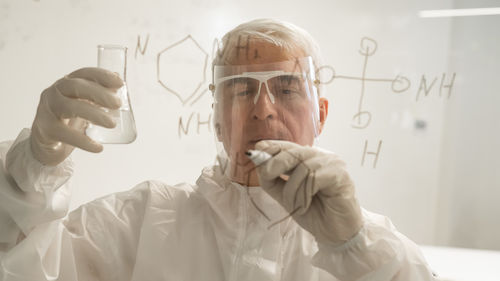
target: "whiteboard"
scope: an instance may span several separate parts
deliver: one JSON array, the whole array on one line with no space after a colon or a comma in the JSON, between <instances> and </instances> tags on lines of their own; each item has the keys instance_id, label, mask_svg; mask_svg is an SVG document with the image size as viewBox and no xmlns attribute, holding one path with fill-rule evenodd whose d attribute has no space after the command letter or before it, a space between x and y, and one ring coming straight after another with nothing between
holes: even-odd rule
<instances>
[{"instance_id":1,"label":"whiteboard","mask_svg":"<svg viewBox=\"0 0 500 281\"><path fill-rule=\"evenodd\" d=\"M481 7L491 6L493 1L398 1L394 0L374 1L263 1L193 0L189 1L125 0L18 1L0 0L0 140L14 139L23 127L31 127L41 91L63 76L78 68L96 65L98 44L119 44L128 47L127 82L138 131L137 141L128 145L105 145L104 152L97 155L77 150L72 155L75 162L72 208L106 194L129 189L144 180L157 179L168 183L195 182L202 168L215 162L214 136L208 122L211 117L211 96L208 88L214 40L240 23L257 18L276 18L291 22L309 31L322 48L325 63L324 74L332 78L325 86L324 96L330 100L329 115L318 145L339 154L347 163L349 171L354 179L359 200L366 209L389 216L399 230L418 243L494 249L500 250L500 223L496 216L500 211L500 152L498 63L500 58L498 29L500 16L421 18L418 13L423 10Z\"/></svg>"}]
</instances>

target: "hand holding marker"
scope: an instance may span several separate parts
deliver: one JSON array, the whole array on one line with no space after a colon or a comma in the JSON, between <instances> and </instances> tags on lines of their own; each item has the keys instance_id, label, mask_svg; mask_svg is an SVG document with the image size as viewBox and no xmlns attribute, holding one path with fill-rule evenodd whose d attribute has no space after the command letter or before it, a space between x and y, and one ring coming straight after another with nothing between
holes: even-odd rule
<instances>
[{"instance_id":1,"label":"hand holding marker","mask_svg":"<svg viewBox=\"0 0 500 281\"><path fill-rule=\"evenodd\" d=\"M298 224L313 235L318 243L328 244L337 246L349 240L359 232L363 225L361 210L356 198L354 184L347 171L345 163L335 153L313 147L300 145L292 142L275 140L265 140L257 143L254 150L250 150L246 153L251 161L255 164L260 184L265 191L286 209Z\"/></svg>"}]
</instances>

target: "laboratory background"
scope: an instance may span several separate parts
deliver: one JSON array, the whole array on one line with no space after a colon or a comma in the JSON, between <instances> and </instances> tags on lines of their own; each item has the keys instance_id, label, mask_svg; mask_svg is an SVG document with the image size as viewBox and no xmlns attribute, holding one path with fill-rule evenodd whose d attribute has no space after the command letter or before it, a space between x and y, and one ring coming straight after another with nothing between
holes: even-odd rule
<instances>
[{"instance_id":1,"label":"laboratory background","mask_svg":"<svg viewBox=\"0 0 500 281\"><path fill-rule=\"evenodd\" d=\"M257 18L275 18L291 22L309 31L319 44L323 53L323 64L318 71L322 84L322 93L330 102L329 116L317 145L336 153L344 159L355 182L357 195L363 208L389 216L400 231L422 246L432 266L443 271L453 280L500 280L500 271L492 265L500 263L500 46L500 2L483 0L283 1L245 1L207 0L172 1L158 0L112 0L26 1L0 0L0 141L14 140L22 128L30 128L42 91L60 78L79 68L97 65L97 45L113 44L127 47L126 81L137 129L137 138L132 144L105 144L103 153L95 154L76 149L71 156L74 162L72 209L86 202L113 192L128 190L142 181L156 179L173 185L180 182L195 182L203 167L216 163L211 111L212 97L208 87L211 82L211 62L216 52L218 41L225 33L240 23ZM486 267L479 279L473 277ZM460 262L468 264L460 269Z\"/></svg>"}]
</instances>

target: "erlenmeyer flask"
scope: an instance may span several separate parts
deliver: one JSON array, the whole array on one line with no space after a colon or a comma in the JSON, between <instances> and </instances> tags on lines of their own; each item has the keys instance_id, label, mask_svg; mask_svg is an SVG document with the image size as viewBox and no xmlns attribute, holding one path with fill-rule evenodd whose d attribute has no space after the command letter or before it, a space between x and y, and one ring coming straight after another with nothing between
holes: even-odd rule
<instances>
[{"instance_id":1,"label":"erlenmeyer flask","mask_svg":"<svg viewBox=\"0 0 500 281\"><path fill-rule=\"evenodd\" d=\"M121 100L121 107L117 110L110 110L103 108L106 112L111 112L116 123L117 124L115 128L110 129L94 125L90 123L86 131L87 136L101 143L116 144L125 144L133 142L136 138L137 134L136 129L135 122L129 98L126 80L126 70L127 48L119 45L98 45L98 67L117 73L124 82L124 86L117 90L117 94Z\"/></svg>"}]
</instances>

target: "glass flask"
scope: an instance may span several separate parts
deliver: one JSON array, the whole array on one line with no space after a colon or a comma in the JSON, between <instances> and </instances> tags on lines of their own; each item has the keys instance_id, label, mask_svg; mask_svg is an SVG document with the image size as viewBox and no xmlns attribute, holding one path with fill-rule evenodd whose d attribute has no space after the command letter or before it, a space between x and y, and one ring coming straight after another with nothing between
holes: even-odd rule
<instances>
[{"instance_id":1,"label":"glass flask","mask_svg":"<svg viewBox=\"0 0 500 281\"><path fill-rule=\"evenodd\" d=\"M112 114L113 118L116 123L116 127L111 129L95 125L90 123L86 131L86 135L100 143L107 144L127 144L132 142L136 139L137 135L134 117L131 106L127 87L126 78L127 48L119 45L98 45L98 67L117 73L124 82L124 85L115 93L121 98L121 107L116 110L111 110L106 108L102 108L103 110Z\"/></svg>"}]
</instances>

